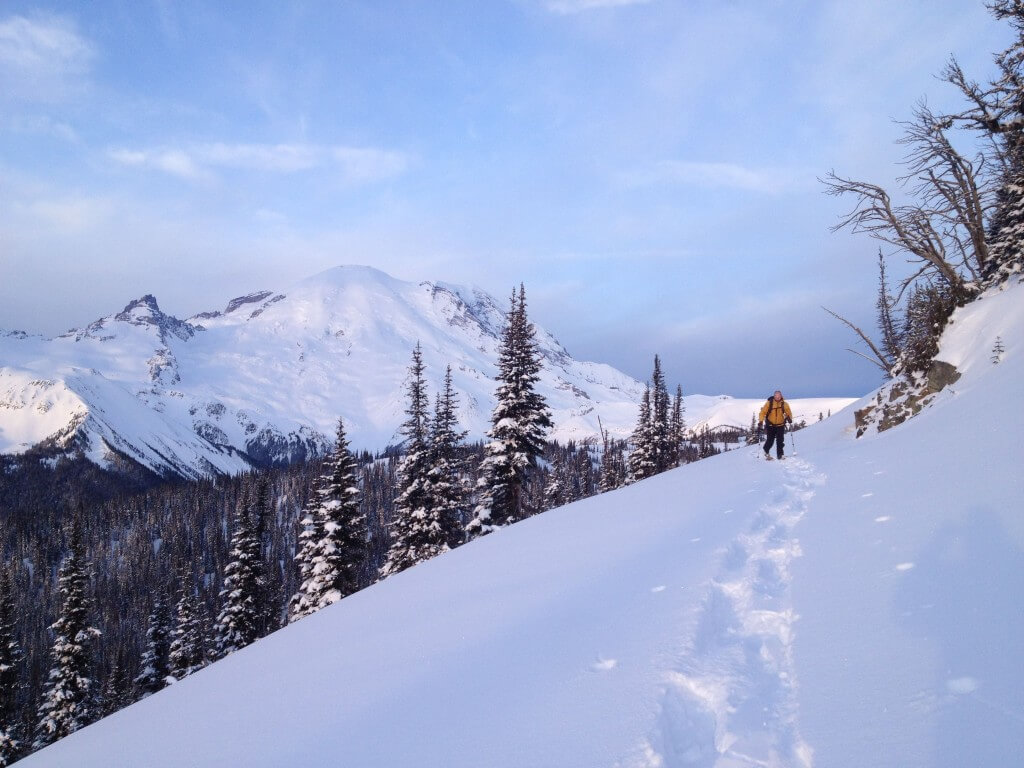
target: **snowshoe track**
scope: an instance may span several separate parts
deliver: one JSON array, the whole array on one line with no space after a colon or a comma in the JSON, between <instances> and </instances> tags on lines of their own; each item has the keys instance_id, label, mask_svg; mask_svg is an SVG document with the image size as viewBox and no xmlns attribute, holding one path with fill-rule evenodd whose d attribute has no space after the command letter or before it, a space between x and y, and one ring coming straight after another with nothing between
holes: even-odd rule
<instances>
[{"instance_id":1,"label":"snowshoe track","mask_svg":"<svg viewBox=\"0 0 1024 768\"><path fill-rule=\"evenodd\" d=\"M809 500L823 480L810 464L794 456L781 465L783 483L760 508L750 528L727 546L720 560L718 573L708 586L694 636L689 639L676 669L669 674L658 725L644 749L640 765L664 768L742 768L759 765L770 768L812 767L812 751L799 734L797 688L791 650L797 618L792 608L790 563L802 553L792 530L806 512Z\"/></svg>"}]
</instances>

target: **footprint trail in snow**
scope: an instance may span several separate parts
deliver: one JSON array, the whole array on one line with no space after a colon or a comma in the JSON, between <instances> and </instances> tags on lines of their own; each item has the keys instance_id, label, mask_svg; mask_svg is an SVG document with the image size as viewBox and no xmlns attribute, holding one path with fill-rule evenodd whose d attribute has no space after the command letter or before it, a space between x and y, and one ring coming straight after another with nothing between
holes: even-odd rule
<instances>
[{"instance_id":1,"label":"footprint trail in snow","mask_svg":"<svg viewBox=\"0 0 1024 768\"><path fill-rule=\"evenodd\" d=\"M812 751L799 734L797 690L792 654L795 621L790 591L792 560L802 553L792 530L806 512L808 502L823 479L808 462L793 457L783 464L779 486L759 509L751 528L728 545L719 564L719 571L708 587L697 626L675 670L670 673L656 730L645 747L641 765L666 768L700 767L721 768L812 766Z\"/></svg>"}]
</instances>

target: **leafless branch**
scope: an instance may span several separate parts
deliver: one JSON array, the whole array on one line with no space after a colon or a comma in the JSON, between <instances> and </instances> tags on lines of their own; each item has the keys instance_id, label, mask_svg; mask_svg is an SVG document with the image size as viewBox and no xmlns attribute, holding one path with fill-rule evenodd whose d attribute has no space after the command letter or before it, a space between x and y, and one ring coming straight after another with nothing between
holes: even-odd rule
<instances>
[{"instance_id":1,"label":"leafless branch","mask_svg":"<svg viewBox=\"0 0 1024 768\"><path fill-rule=\"evenodd\" d=\"M853 330L867 345L875 356L875 360L855 350L848 350L863 357L879 367L888 375L893 366L879 350L869 337L858 327L851 322L826 307L821 307L828 313Z\"/></svg>"}]
</instances>

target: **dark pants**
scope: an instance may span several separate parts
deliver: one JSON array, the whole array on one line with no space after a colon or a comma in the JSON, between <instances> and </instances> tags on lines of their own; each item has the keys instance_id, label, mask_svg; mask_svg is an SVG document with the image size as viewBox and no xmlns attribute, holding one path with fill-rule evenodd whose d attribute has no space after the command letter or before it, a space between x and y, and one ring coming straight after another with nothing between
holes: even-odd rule
<instances>
[{"instance_id":1,"label":"dark pants","mask_svg":"<svg viewBox=\"0 0 1024 768\"><path fill-rule=\"evenodd\" d=\"M774 442L775 443L778 458L782 458L784 451L784 437L785 429L784 425L777 426L769 424L765 424L765 428L767 439L764 445L764 453L769 453Z\"/></svg>"}]
</instances>

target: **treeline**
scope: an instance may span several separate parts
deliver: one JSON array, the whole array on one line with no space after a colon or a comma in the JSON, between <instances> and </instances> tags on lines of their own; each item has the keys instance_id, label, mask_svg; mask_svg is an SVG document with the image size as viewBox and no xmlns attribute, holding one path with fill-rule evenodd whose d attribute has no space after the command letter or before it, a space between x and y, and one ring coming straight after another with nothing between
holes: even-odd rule
<instances>
[{"instance_id":1,"label":"treeline","mask_svg":"<svg viewBox=\"0 0 1024 768\"><path fill-rule=\"evenodd\" d=\"M833 228L868 234L884 244L878 252L879 288L876 302L877 334L875 338L844 318L826 309L855 331L870 351L863 355L890 377L906 376L910 380L928 369L938 351L937 342L954 309L976 298L984 290L999 285L1024 271L1024 5L1017 0L996 0L987 6L996 18L1010 23L1016 36L1009 48L995 56L996 76L987 82L973 81L953 57L939 77L957 92L962 106L958 111L936 112L922 100L904 126L900 143L908 148L899 193L895 196L879 185L830 173L824 181L829 194L854 198L855 207ZM895 257L910 264L913 270L893 283L887 273L887 264Z\"/></svg>"}]
</instances>

